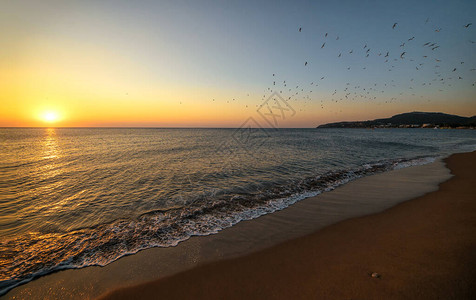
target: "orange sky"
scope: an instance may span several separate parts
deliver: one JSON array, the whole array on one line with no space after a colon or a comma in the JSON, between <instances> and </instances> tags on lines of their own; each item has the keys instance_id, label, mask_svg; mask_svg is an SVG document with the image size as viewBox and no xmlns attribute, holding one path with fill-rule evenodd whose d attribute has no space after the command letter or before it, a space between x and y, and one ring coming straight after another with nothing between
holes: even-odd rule
<instances>
[{"instance_id":1,"label":"orange sky","mask_svg":"<svg viewBox=\"0 0 476 300\"><path fill-rule=\"evenodd\" d=\"M296 112L294 116L279 120L279 127L314 127L325 122L379 118L410 111L437 111L468 116L476 114L475 95L475 46L468 41L474 32L473 28L465 29L459 24L466 16L468 9L451 7L433 13L439 15L447 31L436 36L431 24L427 29L415 25L421 16L411 15L400 21L398 31L391 28L384 17L369 25L365 15L352 14L352 21L368 27L355 32L347 26L339 27L324 9L304 5L294 12L288 7L278 7L268 14L290 18L261 23L265 7L241 7L250 14L237 15L231 7L215 5L204 10L200 7L185 7L172 3L164 4L173 14L155 5L140 7L97 5L83 3L49 5L31 2L28 10L19 2L8 2L0 12L0 47L0 127L56 126L60 127L93 126L210 127L237 127L249 117L261 120L257 110L273 90L280 92ZM357 34L371 46L384 52L388 49L397 56L389 63L384 63L375 50L369 58L356 38ZM438 60L444 72L438 73L428 67L427 59L419 65L410 58L412 54L421 58L438 54ZM401 59L399 44L413 34L417 35L418 47L406 49L408 60ZM442 45L438 52L423 48L419 45L426 40L434 40ZM326 31L330 32L326 48L320 48ZM307 25L301 36L297 33L298 23ZM314 41L302 40L305 35L322 37ZM323 14L320 23L316 23L315 13ZM348 54L349 49L356 49L353 57ZM349 18L349 15L335 15L336 18ZM446 80L437 87L441 77ZM450 72L457 65L458 72ZM358 47L362 53L357 56Z\"/></svg>"}]
</instances>

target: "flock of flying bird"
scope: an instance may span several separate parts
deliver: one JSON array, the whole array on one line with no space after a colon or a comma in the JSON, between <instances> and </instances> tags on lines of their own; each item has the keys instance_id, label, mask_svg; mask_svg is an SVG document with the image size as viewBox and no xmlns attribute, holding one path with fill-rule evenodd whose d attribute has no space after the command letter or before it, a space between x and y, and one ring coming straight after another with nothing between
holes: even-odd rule
<instances>
[{"instance_id":1,"label":"flock of flying bird","mask_svg":"<svg viewBox=\"0 0 476 300\"><path fill-rule=\"evenodd\" d=\"M413 76L407 73L408 80L405 87L392 80L388 82L375 82L362 84L346 82L344 87L335 90L325 99L320 100L320 107L323 109L326 102L337 102L345 100L381 100L375 104L391 103L397 100L416 96L417 84L423 87L436 89L432 91L444 92L445 87L451 87L455 80L463 80L458 71L466 66L464 61L459 61L458 66L453 66L448 72L440 71L442 58L438 56L439 43L434 41L424 41L422 45L425 56L419 57L411 56L411 46L414 47L418 40L415 36L411 36L400 43L398 50L389 50L372 52L370 46L365 43L358 48L345 50L335 53L337 60L346 55L363 55L364 59L372 55L383 62L383 67L389 72L396 70L404 64L406 68L414 67L413 72L417 72L429 66L433 68L432 72L433 78L428 80L428 75L424 76L417 73ZM278 80L277 74L272 74L273 79L272 86L265 89L261 99L262 103L274 92L278 93L287 101L302 101L303 108L309 103L317 103L312 93L326 77L324 74L311 82L303 85L292 85L284 80ZM333 41L339 41L340 37L336 34L333 39L328 32L323 35L324 41L319 49L323 49ZM476 85L474 72L476 68L470 68L472 79L472 86ZM462 30L468 29L473 23L468 23L462 26ZM399 24L395 23L390 27L394 30L398 30ZM347 71L352 70L356 65L346 66ZM308 68L311 64L304 60L304 67ZM367 65L356 67L367 71ZM438 34L442 29L438 27L433 31ZM299 26L298 33L302 32L303 28ZM391 96L384 96L388 91ZM417 82L425 78L425 82ZM475 42L470 40L469 43L474 44ZM323 98L322 93L318 98ZM237 101L234 97L231 101ZM428 18L425 23L429 22ZM259 107L263 105L255 105Z\"/></svg>"}]
</instances>

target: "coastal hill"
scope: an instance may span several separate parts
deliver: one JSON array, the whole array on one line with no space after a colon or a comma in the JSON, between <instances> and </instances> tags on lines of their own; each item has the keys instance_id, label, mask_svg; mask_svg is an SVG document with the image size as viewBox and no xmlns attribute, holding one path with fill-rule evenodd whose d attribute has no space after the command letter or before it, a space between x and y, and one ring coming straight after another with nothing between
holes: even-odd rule
<instances>
[{"instance_id":1,"label":"coastal hill","mask_svg":"<svg viewBox=\"0 0 476 300\"><path fill-rule=\"evenodd\" d=\"M443 128L469 128L476 127L476 116L469 117L465 117L437 112L410 112L395 115L389 118L362 121L340 122L324 124L317 127L318 128L422 128L432 128L436 127Z\"/></svg>"}]
</instances>

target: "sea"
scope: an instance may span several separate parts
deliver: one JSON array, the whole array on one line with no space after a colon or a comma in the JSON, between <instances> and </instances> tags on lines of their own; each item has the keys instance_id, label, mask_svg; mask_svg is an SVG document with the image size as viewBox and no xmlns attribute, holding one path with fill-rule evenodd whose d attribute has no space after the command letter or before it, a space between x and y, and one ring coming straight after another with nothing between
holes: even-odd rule
<instances>
[{"instance_id":1,"label":"sea","mask_svg":"<svg viewBox=\"0 0 476 300\"><path fill-rule=\"evenodd\" d=\"M244 220L248 220L283 209L303 199L328 191L357 178L391 170L429 163L456 152L476 151L476 130L414 129L277 129L255 128L220 129L146 128L0 128L0 295L17 286L40 276L64 269L106 265L120 258L151 247L171 247L191 237L213 234Z\"/></svg>"}]
</instances>

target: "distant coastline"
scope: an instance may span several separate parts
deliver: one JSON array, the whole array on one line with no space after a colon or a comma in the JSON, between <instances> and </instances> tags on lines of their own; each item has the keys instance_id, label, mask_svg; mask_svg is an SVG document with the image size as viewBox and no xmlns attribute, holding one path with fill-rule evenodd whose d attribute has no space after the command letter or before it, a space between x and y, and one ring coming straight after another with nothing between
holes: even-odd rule
<instances>
[{"instance_id":1,"label":"distant coastline","mask_svg":"<svg viewBox=\"0 0 476 300\"><path fill-rule=\"evenodd\" d=\"M465 117L437 112L410 112L395 115L389 118L361 121L349 121L330 123L317 126L317 128L415 128L462 129L472 129L476 128L476 116L469 117Z\"/></svg>"}]
</instances>

